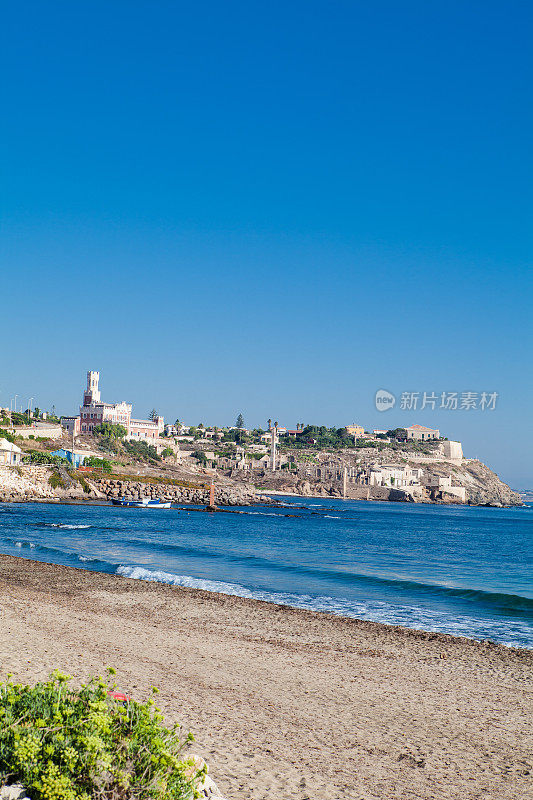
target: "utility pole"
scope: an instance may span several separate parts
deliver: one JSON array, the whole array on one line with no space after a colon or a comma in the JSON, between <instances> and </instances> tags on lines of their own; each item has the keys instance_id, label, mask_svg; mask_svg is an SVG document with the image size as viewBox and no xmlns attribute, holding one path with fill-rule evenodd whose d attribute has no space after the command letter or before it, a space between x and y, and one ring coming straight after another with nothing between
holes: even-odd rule
<instances>
[{"instance_id":1,"label":"utility pole","mask_svg":"<svg viewBox=\"0 0 533 800\"><path fill-rule=\"evenodd\" d=\"M276 469L276 453L277 431L277 424L276 422L274 428L271 428L271 455L272 471L274 472Z\"/></svg>"}]
</instances>

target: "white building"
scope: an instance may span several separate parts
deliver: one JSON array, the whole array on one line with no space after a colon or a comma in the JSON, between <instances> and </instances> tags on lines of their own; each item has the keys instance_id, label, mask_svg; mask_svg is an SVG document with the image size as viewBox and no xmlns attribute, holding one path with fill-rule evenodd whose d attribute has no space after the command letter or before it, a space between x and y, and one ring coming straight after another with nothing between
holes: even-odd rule
<instances>
[{"instance_id":1,"label":"white building","mask_svg":"<svg viewBox=\"0 0 533 800\"><path fill-rule=\"evenodd\" d=\"M18 465L22 463L23 451L16 445L6 440L5 438L0 438L0 465Z\"/></svg>"},{"instance_id":2,"label":"white building","mask_svg":"<svg viewBox=\"0 0 533 800\"><path fill-rule=\"evenodd\" d=\"M420 479L423 473L423 469L410 467L409 465L376 465L370 469L367 477L369 485L374 486L381 486L391 488L401 488L416 487L420 486Z\"/></svg>"}]
</instances>

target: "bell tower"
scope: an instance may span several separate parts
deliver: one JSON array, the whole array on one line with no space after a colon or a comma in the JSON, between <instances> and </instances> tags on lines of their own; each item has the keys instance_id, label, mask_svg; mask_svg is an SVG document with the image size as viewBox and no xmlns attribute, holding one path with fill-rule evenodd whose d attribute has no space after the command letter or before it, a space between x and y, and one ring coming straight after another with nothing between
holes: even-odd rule
<instances>
[{"instance_id":1,"label":"bell tower","mask_svg":"<svg viewBox=\"0 0 533 800\"><path fill-rule=\"evenodd\" d=\"M100 402L99 379L99 372L95 371L87 371L87 387L84 393L83 404L85 407L93 403Z\"/></svg>"}]
</instances>

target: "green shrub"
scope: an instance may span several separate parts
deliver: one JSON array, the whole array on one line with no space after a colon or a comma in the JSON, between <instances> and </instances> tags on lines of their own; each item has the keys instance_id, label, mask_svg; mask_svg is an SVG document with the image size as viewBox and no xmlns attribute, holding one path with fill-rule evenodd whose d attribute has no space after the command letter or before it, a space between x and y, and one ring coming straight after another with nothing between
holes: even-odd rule
<instances>
[{"instance_id":1,"label":"green shrub","mask_svg":"<svg viewBox=\"0 0 533 800\"><path fill-rule=\"evenodd\" d=\"M35 800L186 800L198 795L194 790L206 769L198 770L183 754L184 746L193 738L190 734L181 740L179 725L169 729L162 724L163 719L152 698L142 704L131 700L124 705L111 697L108 692L116 687L101 678L94 678L77 690L69 686L69 677L56 670L47 681L30 686L9 681L0 685L0 784L20 781Z\"/></svg>"},{"instance_id":2,"label":"green shrub","mask_svg":"<svg viewBox=\"0 0 533 800\"><path fill-rule=\"evenodd\" d=\"M204 451L199 450L192 452L191 456L197 460L199 464L200 464L205 467L207 466L208 461Z\"/></svg>"},{"instance_id":3,"label":"green shrub","mask_svg":"<svg viewBox=\"0 0 533 800\"><path fill-rule=\"evenodd\" d=\"M69 460L61 456L43 452L36 450L29 450L24 457L25 463L50 465L71 467L71 465Z\"/></svg>"},{"instance_id":4,"label":"green shrub","mask_svg":"<svg viewBox=\"0 0 533 800\"><path fill-rule=\"evenodd\" d=\"M58 488L67 488L67 484L61 476L58 470L54 470L52 474L49 479L49 484L53 489Z\"/></svg>"},{"instance_id":5,"label":"green shrub","mask_svg":"<svg viewBox=\"0 0 533 800\"><path fill-rule=\"evenodd\" d=\"M163 458L165 458L170 457L175 455L174 451L170 448L165 448L162 452L161 454Z\"/></svg>"},{"instance_id":6,"label":"green shrub","mask_svg":"<svg viewBox=\"0 0 533 800\"><path fill-rule=\"evenodd\" d=\"M82 487L85 494L90 494L91 490L91 489L84 477L77 475L76 478Z\"/></svg>"},{"instance_id":7,"label":"green shrub","mask_svg":"<svg viewBox=\"0 0 533 800\"><path fill-rule=\"evenodd\" d=\"M110 461L106 459L101 459L93 456L89 456L84 459L83 465L86 466L101 470L104 472L109 473L112 471L112 466Z\"/></svg>"},{"instance_id":8,"label":"green shrub","mask_svg":"<svg viewBox=\"0 0 533 800\"><path fill-rule=\"evenodd\" d=\"M112 439L122 439L127 435L127 431L125 427L119 424L106 423L101 424L93 427L93 434L101 437Z\"/></svg>"},{"instance_id":9,"label":"green shrub","mask_svg":"<svg viewBox=\"0 0 533 800\"><path fill-rule=\"evenodd\" d=\"M32 421L30 417L25 414L18 412L13 411L11 414L11 424L17 426L30 426Z\"/></svg>"},{"instance_id":10,"label":"green shrub","mask_svg":"<svg viewBox=\"0 0 533 800\"><path fill-rule=\"evenodd\" d=\"M158 455L157 450L154 445L150 445L145 441L124 441L123 444L124 449L137 460L144 460L150 462L159 462L163 459Z\"/></svg>"},{"instance_id":11,"label":"green shrub","mask_svg":"<svg viewBox=\"0 0 533 800\"><path fill-rule=\"evenodd\" d=\"M13 443L15 442L15 436L9 433L9 431L5 429L0 428L0 438L5 438L8 442Z\"/></svg>"}]
</instances>

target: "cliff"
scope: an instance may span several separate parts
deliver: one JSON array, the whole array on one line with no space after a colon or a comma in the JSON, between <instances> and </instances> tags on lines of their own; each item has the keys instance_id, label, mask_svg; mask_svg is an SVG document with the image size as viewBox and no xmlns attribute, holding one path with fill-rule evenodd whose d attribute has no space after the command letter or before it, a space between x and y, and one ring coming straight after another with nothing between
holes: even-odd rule
<instances>
[{"instance_id":1,"label":"cliff","mask_svg":"<svg viewBox=\"0 0 533 800\"><path fill-rule=\"evenodd\" d=\"M523 505L523 500L519 493L514 491L505 483L489 467L477 460L472 460L460 467L460 474L466 487L468 500L472 504L479 505L510 506Z\"/></svg>"}]
</instances>

